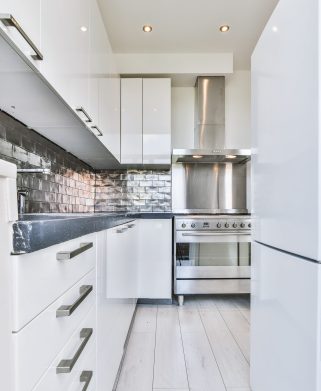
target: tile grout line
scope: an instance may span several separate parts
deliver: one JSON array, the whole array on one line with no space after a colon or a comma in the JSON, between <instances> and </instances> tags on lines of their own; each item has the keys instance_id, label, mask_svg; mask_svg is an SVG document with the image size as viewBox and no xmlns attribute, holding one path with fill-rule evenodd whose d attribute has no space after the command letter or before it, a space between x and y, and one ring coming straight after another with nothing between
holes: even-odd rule
<instances>
[{"instance_id":1,"label":"tile grout line","mask_svg":"<svg viewBox=\"0 0 321 391\"><path fill-rule=\"evenodd\" d=\"M242 349L235 337L232 331L225 320L223 315L221 313L219 309L219 314L226 326L231 335L238 347L243 356L248 364L250 365L250 363L246 357L245 358L245 354L244 354Z\"/></svg>"},{"instance_id":2,"label":"tile grout line","mask_svg":"<svg viewBox=\"0 0 321 391\"><path fill-rule=\"evenodd\" d=\"M190 390L190 385L188 372L187 367L185 351L183 339L182 335L181 324L179 314L178 308L176 306L176 311L178 318L180 332L180 336L182 345L184 360L186 374L188 386L188 390Z\"/></svg>"},{"instance_id":3,"label":"tile grout line","mask_svg":"<svg viewBox=\"0 0 321 391\"><path fill-rule=\"evenodd\" d=\"M154 389L154 385L155 371L156 351L157 337L158 317L158 308L159 306L157 304L156 317L155 331L154 346L154 357L153 368L152 385L152 390Z\"/></svg>"},{"instance_id":4,"label":"tile grout line","mask_svg":"<svg viewBox=\"0 0 321 391\"><path fill-rule=\"evenodd\" d=\"M222 381L226 391L227 391L227 387L224 380L223 375L222 375L220 367L218 363L215 355L211 344L207 333L206 328L203 321L200 311L199 307L197 307L197 308L202 325L208 342L213 356L220 374L221 376ZM219 313L219 310L218 311Z\"/></svg>"}]
</instances>

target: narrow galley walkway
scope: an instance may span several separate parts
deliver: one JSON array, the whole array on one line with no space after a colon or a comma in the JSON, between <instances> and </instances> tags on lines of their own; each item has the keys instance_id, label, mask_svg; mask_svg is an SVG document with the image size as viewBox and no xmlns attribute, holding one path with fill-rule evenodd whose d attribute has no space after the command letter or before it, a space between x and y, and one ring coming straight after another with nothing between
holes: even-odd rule
<instances>
[{"instance_id":1,"label":"narrow galley walkway","mask_svg":"<svg viewBox=\"0 0 321 391\"><path fill-rule=\"evenodd\" d=\"M116 391L250 391L249 371L250 365L250 345L249 341L250 323L250 303L249 296L211 296L186 298L184 307L173 306L139 305L118 384Z\"/></svg>"}]
</instances>

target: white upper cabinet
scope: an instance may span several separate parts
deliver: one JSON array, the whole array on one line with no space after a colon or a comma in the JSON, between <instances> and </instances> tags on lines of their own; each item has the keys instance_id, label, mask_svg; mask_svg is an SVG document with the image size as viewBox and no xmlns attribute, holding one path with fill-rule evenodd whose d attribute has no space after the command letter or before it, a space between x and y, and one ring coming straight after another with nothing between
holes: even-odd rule
<instances>
[{"instance_id":1,"label":"white upper cabinet","mask_svg":"<svg viewBox=\"0 0 321 391\"><path fill-rule=\"evenodd\" d=\"M121 79L121 149L121 164L143 164L143 139L142 126L143 122L142 111L143 107L142 100L142 93L143 80L140 78Z\"/></svg>"},{"instance_id":2,"label":"white upper cabinet","mask_svg":"<svg viewBox=\"0 0 321 391\"><path fill-rule=\"evenodd\" d=\"M40 68L42 54L41 47L41 11L40 0L1 0L0 7L1 27L20 49L36 67ZM25 36L24 38L22 32L19 28L23 30ZM16 20L17 25L14 24Z\"/></svg>"},{"instance_id":3,"label":"white upper cabinet","mask_svg":"<svg viewBox=\"0 0 321 391\"><path fill-rule=\"evenodd\" d=\"M171 164L171 79L143 79L143 164Z\"/></svg>"},{"instance_id":4,"label":"white upper cabinet","mask_svg":"<svg viewBox=\"0 0 321 391\"><path fill-rule=\"evenodd\" d=\"M120 78L116 71L112 50L99 8L96 0L91 0L91 6L90 29L90 70L89 93L89 111L93 117L94 126L93 131L100 139L100 140L116 158L119 162L120 158Z\"/></svg>"},{"instance_id":5,"label":"white upper cabinet","mask_svg":"<svg viewBox=\"0 0 321 391\"><path fill-rule=\"evenodd\" d=\"M41 0L41 27L43 54L45 58L41 67L41 71L47 79L57 91L88 125L92 124L91 115L89 111L89 50L90 0Z\"/></svg>"},{"instance_id":6,"label":"white upper cabinet","mask_svg":"<svg viewBox=\"0 0 321 391\"><path fill-rule=\"evenodd\" d=\"M121 164L150 164L167 165L171 163L171 79L155 79L129 78L121 80Z\"/></svg>"}]
</instances>

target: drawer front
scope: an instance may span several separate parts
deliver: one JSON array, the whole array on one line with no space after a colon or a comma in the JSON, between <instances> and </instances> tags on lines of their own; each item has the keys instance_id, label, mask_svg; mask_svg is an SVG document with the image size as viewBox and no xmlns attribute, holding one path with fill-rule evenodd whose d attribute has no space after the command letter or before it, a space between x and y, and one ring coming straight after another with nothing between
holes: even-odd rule
<instances>
[{"instance_id":1,"label":"drawer front","mask_svg":"<svg viewBox=\"0 0 321 391\"><path fill-rule=\"evenodd\" d=\"M91 270L95 265L96 254L95 241L96 234L91 234L83 237L79 238L32 253L16 256L12 256L12 268L13 306L14 310L13 315L13 331L18 331L52 303ZM86 247L81 247L82 243L91 244ZM67 260L70 251L72 258ZM60 258L63 260L56 260Z\"/></svg>"},{"instance_id":2,"label":"drawer front","mask_svg":"<svg viewBox=\"0 0 321 391\"><path fill-rule=\"evenodd\" d=\"M87 381L89 384L87 391L94 391L96 382L96 335L95 318L96 310L93 308L88 315L75 332L61 351L51 363L49 367L35 387L32 391L79 391L83 389ZM93 332L71 371L68 373L57 373L57 368L60 364L62 360L71 360L74 356L81 345L85 340L84 338L80 338L80 331L87 328L93 328ZM89 380L91 374L87 374L92 371L92 376ZM87 372L84 377L83 371Z\"/></svg>"},{"instance_id":3,"label":"drawer front","mask_svg":"<svg viewBox=\"0 0 321 391\"><path fill-rule=\"evenodd\" d=\"M13 334L13 339L15 351L15 367L17 386L17 390L22 391L28 391L32 389L47 369L52 361L61 350L82 322L88 313L94 308L96 292L95 285L95 269L82 279L73 287L51 305L31 322L20 331Z\"/></svg>"}]
</instances>

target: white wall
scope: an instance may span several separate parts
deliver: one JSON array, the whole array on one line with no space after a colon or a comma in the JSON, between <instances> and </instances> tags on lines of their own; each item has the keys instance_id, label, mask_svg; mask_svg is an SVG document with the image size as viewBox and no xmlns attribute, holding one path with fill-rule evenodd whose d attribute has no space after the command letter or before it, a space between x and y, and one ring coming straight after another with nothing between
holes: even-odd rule
<instances>
[{"instance_id":1,"label":"white wall","mask_svg":"<svg viewBox=\"0 0 321 391\"><path fill-rule=\"evenodd\" d=\"M225 110L226 122L226 148L249 148L251 144L251 80L250 71L237 71L230 75L226 76L225 104L226 104Z\"/></svg>"},{"instance_id":2,"label":"white wall","mask_svg":"<svg viewBox=\"0 0 321 391\"><path fill-rule=\"evenodd\" d=\"M235 73L226 76L226 88L225 92L226 96L225 102L226 130L226 148L250 148L251 142L251 120L251 96L250 71L236 71ZM172 148L177 148L188 149L194 147L194 110L195 88L191 87L172 87Z\"/></svg>"},{"instance_id":3,"label":"white wall","mask_svg":"<svg viewBox=\"0 0 321 391\"><path fill-rule=\"evenodd\" d=\"M195 91L195 87L173 87L172 90L172 148L187 149L193 148L194 144L194 113Z\"/></svg>"}]
</instances>

